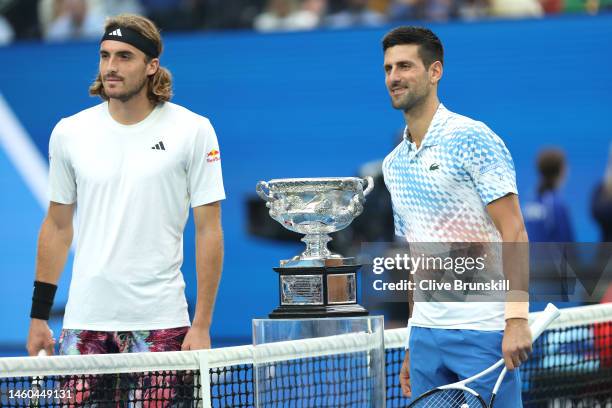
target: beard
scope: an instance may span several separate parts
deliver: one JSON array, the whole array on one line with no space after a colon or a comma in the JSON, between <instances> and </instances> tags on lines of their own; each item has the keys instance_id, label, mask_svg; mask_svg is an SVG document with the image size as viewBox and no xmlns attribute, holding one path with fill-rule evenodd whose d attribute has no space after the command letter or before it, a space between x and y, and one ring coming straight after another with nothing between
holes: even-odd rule
<instances>
[{"instance_id":1,"label":"beard","mask_svg":"<svg viewBox=\"0 0 612 408\"><path fill-rule=\"evenodd\" d=\"M145 76L143 80L132 88L127 90L121 94L110 96L107 91L107 96L111 99L117 99L124 103L128 101L141 92L143 88L147 85L149 78Z\"/></svg>"},{"instance_id":2,"label":"beard","mask_svg":"<svg viewBox=\"0 0 612 408\"><path fill-rule=\"evenodd\" d=\"M429 96L432 90L432 88L429 83L429 76L427 72L418 76L414 82L399 80L391 84L391 87L401 86L405 86L405 93L397 98L390 97L393 108L400 110L407 113L416 109L417 109L425 103Z\"/></svg>"},{"instance_id":3,"label":"beard","mask_svg":"<svg viewBox=\"0 0 612 408\"><path fill-rule=\"evenodd\" d=\"M403 96L398 99L391 99L392 104L393 108L407 112L411 111L416 107L420 106L424 103L428 96L429 92L427 88L417 90L414 92L407 91Z\"/></svg>"}]
</instances>

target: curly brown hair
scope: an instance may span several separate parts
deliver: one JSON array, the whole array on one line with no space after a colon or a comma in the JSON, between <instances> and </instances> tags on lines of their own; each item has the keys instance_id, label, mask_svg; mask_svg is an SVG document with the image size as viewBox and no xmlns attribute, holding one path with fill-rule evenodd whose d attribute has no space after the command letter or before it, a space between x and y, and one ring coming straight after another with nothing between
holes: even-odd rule
<instances>
[{"instance_id":1,"label":"curly brown hair","mask_svg":"<svg viewBox=\"0 0 612 408\"><path fill-rule=\"evenodd\" d=\"M160 55L163 49L163 45L159 31L152 21L144 17L131 14L122 14L117 16L107 18L105 25L105 32L112 26L127 27L138 32L154 42ZM149 81L147 87L147 95L149 100L155 104L162 102L169 101L172 96L172 76L169 70L160 65L155 74L149 77ZM101 74L98 72L95 80L89 88L89 94L92 96L99 96L108 102L109 98L105 93L102 81ZM151 61L151 57L147 55L146 60L147 62Z\"/></svg>"}]
</instances>

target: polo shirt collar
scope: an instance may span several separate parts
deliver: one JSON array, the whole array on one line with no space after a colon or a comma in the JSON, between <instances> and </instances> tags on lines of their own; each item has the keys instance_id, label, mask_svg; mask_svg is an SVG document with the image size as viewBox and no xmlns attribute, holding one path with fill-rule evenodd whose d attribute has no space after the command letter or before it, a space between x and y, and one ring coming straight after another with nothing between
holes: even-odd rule
<instances>
[{"instance_id":1,"label":"polo shirt collar","mask_svg":"<svg viewBox=\"0 0 612 408\"><path fill-rule=\"evenodd\" d=\"M442 103L440 103L435 113L429 126L425 136L422 142L421 147L427 147L434 146L439 144L442 133L440 127L446 120L448 116L449 112ZM403 138L411 145L412 141L409 135L409 129L406 125Z\"/></svg>"}]
</instances>

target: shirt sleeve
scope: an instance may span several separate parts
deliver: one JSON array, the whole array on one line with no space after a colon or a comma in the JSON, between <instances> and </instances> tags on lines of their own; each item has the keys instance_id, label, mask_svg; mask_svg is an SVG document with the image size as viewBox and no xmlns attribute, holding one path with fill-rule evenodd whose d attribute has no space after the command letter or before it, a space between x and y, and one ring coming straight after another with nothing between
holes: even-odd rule
<instances>
[{"instance_id":1,"label":"shirt sleeve","mask_svg":"<svg viewBox=\"0 0 612 408\"><path fill-rule=\"evenodd\" d=\"M74 170L65 143L65 139L62 132L63 127L62 125L63 121L60 121L54 129L51 135L49 145L49 195L50 201L56 202L62 204L72 204L76 201L77 195L76 180Z\"/></svg>"},{"instance_id":2,"label":"shirt sleeve","mask_svg":"<svg viewBox=\"0 0 612 408\"><path fill-rule=\"evenodd\" d=\"M476 127L473 131L468 143L468 161L466 168L472 179L475 184L476 189L482 201L486 205L510 193L518 194L516 183L516 176L515 169L511 155L504 143L494 132L484 125Z\"/></svg>"},{"instance_id":3,"label":"shirt sleeve","mask_svg":"<svg viewBox=\"0 0 612 408\"><path fill-rule=\"evenodd\" d=\"M187 172L191 207L196 207L225 199L225 194L222 177L221 162L221 155L216 134L211 124L207 119L204 119L200 125L195 138L191 156L188 163Z\"/></svg>"}]
</instances>

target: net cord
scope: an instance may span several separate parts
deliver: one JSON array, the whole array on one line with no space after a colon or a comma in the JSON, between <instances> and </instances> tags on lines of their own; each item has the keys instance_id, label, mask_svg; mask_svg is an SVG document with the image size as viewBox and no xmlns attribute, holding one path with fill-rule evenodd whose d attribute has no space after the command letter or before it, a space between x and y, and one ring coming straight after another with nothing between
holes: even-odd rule
<instances>
[{"instance_id":1,"label":"net cord","mask_svg":"<svg viewBox=\"0 0 612 408\"><path fill-rule=\"evenodd\" d=\"M274 362L305 358L320 357L341 353L351 353L369 350L379 345L383 339L375 333L357 333L319 338L279 342L255 346L240 346L206 350L145 353L109 354L36 357L16 357L0 358L0 378L28 376L135 373L160 370L175 370L179 371L199 369L201 358L206 357L208 368L216 368L234 365ZM372 336L376 337L375 343Z\"/></svg>"},{"instance_id":2,"label":"net cord","mask_svg":"<svg viewBox=\"0 0 612 408\"><path fill-rule=\"evenodd\" d=\"M165 370L194 370L199 368L199 362L198 353L208 352L208 349L203 351L185 351L150 353L109 354L91 355L79 355L34 357L12 357L0 359L0 378L5 378L25 376L38 376L61 375L100 374L130 373L150 371L155 371L161 368Z\"/></svg>"}]
</instances>

